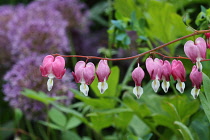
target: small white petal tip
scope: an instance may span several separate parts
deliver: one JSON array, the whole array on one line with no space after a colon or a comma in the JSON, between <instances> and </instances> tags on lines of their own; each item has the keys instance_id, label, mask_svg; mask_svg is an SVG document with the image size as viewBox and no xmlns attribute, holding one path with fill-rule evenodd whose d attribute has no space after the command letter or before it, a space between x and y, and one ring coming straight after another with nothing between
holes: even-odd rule
<instances>
[{"instance_id":1,"label":"small white petal tip","mask_svg":"<svg viewBox=\"0 0 210 140\"><path fill-rule=\"evenodd\" d=\"M185 83L180 81L177 81L176 88L180 93L183 93L185 88Z\"/></svg>"},{"instance_id":2,"label":"small white petal tip","mask_svg":"<svg viewBox=\"0 0 210 140\"><path fill-rule=\"evenodd\" d=\"M152 85L153 90L156 92L157 92L160 86L160 83L158 79L154 79L156 80L153 80Z\"/></svg>"},{"instance_id":3,"label":"small white petal tip","mask_svg":"<svg viewBox=\"0 0 210 140\"><path fill-rule=\"evenodd\" d=\"M52 91L51 90L53 86L53 78L49 78L47 82L47 85L48 91Z\"/></svg>"},{"instance_id":4,"label":"small white petal tip","mask_svg":"<svg viewBox=\"0 0 210 140\"><path fill-rule=\"evenodd\" d=\"M161 83L162 88L166 94L168 91L168 87L169 89L170 83L168 81L164 80L163 79L162 85Z\"/></svg>"},{"instance_id":5,"label":"small white petal tip","mask_svg":"<svg viewBox=\"0 0 210 140\"><path fill-rule=\"evenodd\" d=\"M86 96L88 96L89 88L87 84L83 83L81 83L80 87L80 91Z\"/></svg>"},{"instance_id":6,"label":"small white petal tip","mask_svg":"<svg viewBox=\"0 0 210 140\"><path fill-rule=\"evenodd\" d=\"M140 98L143 93L143 88L140 86L135 86L133 90L133 92L139 100L139 98Z\"/></svg>"},{"instance_id":7,"label":"small white petal tip","mask_svg":"<svg viewBox=\"0 0 210 140\"><path fill-rule=\"evenodd\" d=\"M106 81L102 82L99 82L98 84L98 88L101 94L103 94L108 88L108 83L107 85Z\"/></svg>"},{"instance_id":8,"label":"small white petal tip","mask_svg":"<svg viewBox=\"0 0 210 140\"><path fill-rule=\"evenodd\" d=\"M197 89L195 86L191 91L191 94L195 100L198 96L200 91L200 89Z\"/></svg>"}]
</instances>

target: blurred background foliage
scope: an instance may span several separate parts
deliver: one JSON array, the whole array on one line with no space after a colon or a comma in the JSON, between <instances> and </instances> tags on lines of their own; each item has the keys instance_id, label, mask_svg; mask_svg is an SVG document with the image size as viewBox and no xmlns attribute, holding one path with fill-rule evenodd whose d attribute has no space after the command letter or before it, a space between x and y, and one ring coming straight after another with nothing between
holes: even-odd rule
<instances>
[{"instance_id":1,"label":"blurred background foliage","mask_svg":"<svg viewBox=\"0 0 210 140\"><path fill-rule=\"evenodd\" d=\"M62 81L56 80L54 90L50 94L46 89L46 78L39 76L39 67L44 56L53 53L91 55L106 57L123 57L135 55L141 53L178 38L194 32L194 30L209 29L210 15L209 9L210 4L209 0L87 0L52 0L44 1L22 0L1 0L0 3L0 72L0 139L5 140L15 139L28 140L55 140L59 139L66 140L96 140L100 139L107 140L154 140L158 139L165 140L210 140L210 91L209 87L210 81L210 69L208 61L202 62L204 75L203 85L198 99L194 100L190 94L192 86L188 77L193 64L188 60L183 60L187 73L186 88L184 94L179 94L175 88L175 82L171 77L169 93L165 94L161 88L156 94L152 89L148 73L147 72L143 82L144 95L138 100L132 92L134 84L131 78L131 74L136 65L136 60L128 60L124 61L110 62L111 72L108 82L109 88L104 94L100 94L97 88L97 78L90 86L91 90L88 97L83 96L77 89L77 87L70 73L73 69L74 65L79 59L75 58L66 60L68 72ZM189 39L194 40L194 36L170 45L158 51L166 56L184 56L183 47L184 43ZM139 59L141 67L145 70L145 59L150 55L145 55ZM42 18L42 13L48 18ZM157 57L162 58L153 54L152 57ZM208 50L207 59L210 55ZM97 64L97 60L92 61Z\"/></svg>"}]
</instances>

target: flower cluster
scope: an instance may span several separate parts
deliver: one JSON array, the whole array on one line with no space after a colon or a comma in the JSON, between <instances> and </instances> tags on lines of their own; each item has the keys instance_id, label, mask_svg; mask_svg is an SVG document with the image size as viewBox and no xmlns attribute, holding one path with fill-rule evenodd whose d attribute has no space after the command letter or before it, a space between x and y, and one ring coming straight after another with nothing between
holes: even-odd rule
<instances>
[{"instance_id":1,"label":"flower cluster","mask_svg":"<svg viewBox=\"0 0 210 140\"><path fill-rule=\"evenodd\" d=\"M160 86L160 80L162 80L161 86L165 93L167 93L170 85L170 75L177 81L176 85L176 89L181 93L183 93L185 88L186 75L186 71L183 64L180 60L173 60L171 64L168 60L162 60L158 58L153 59L151 58L147 58L145 64L146 64L146 68L149 74L152 81L152 87L155 92L157 92ZM106 82L111 72L106 60L100 60L96 71L93 62L88 62L80 61L76 63L75 69L72 73L77 83L81 83L80 87L80 91L84 93L87 97L89 89L88 85L92 83L95 77L95 72L99 80L98 87L100 93L104 93L104 91L108 88L108 84ZM187 57L194 63L197 63L192 68L192 70L190 74L190 78L192 82L193 88L190 92L195 100L199 94L201 86L202 80L202 67L201 60L206 59L206 49L207 49L205 40L200 37L195 40L195 42L191 41L187 41L184 46L184 51ZM65 71L64 66L64 61L62 57L60 56L55 57L48 54L43 61L43 66L39 66L43 76L47 76L51 79L55 77L60 79ZM142 81L145 75L144 71L139 65L133 70L132 74L132 78L135 82L135 86L133 92L139 99L143 93L143 89L141 86ZM52 88L52 84L50 84L50 89ZM57 73L60 76L56 76ZM48 84L48 90L49 88L49 82ZM60 59L63 61L58 61Z\"/></svg>"}]
</instances>

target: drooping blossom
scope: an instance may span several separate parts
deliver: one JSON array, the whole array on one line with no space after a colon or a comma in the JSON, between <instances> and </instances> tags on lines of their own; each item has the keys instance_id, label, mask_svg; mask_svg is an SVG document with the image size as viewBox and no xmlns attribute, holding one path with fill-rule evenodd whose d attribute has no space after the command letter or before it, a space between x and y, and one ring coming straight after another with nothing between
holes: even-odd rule
<instances>
[{"instance_id":1,"label":"drooping blossom","mask_svg":"<svg viewBox=\"0 0 210 140\"><path fill-rule=\"evenodd\" d=\"M44 54L49 54L58 53L62 54L70 51L69 42L67 35L66 28L68 23L64 20L59 12L48 6L40 6L33 5L33 1L32 3L24 7L18 9L16 12L15 16L13 16L7 26L8 26L9 31L8 32L8 37L11 43L11 53L14 60L21 59L26 58L24 57L30 56L31 53Z\"/></svg>"},{"instance_id":2,"label":"drooping blossom","mask_svg":"<svg viewBox=\"0 0 210 140\"><path fill-rule=\"evenodd\" d=\"M87 64L83 61L78 61L75 66L74 72L72 72L73 76L74 76L75 80L77 83L81 83L80 87L80 91L86 96L88 96L89 89L88 85L90 85L93 81L95 77L95 66L92 62L88 62Z\"/></svg>"},{"instance_id":3,"label":"drooping blossom","mask_svg":"<svg viewBox=\"0 0 210 140\"><path fill-rule=\"evenodd\" d=\"M149 74L151 79L153 80L152 85L152 86L153 89L156 93L158 89L160 85L159 79L160 80L162 76L162 70L161 68L163 63L162 60L161 60L157 58L154 59L154 60L151 58L147 58L146 61L146 68Z\"/></svg>"},{"instance_id":4,"label":"drooping blossom","mask_svg":"<svg viewBox=\"0 0 210 140\"><path fill-rule=\"evenodd\" d=\"M210 33L205 33L206 40L207 48L209 48L210 50Z\"/></svg>"},{"instance_id":5,"label":"drooping blossom","mask_svg":"<svg viewBox=\"0 0 210 140\"><path fill-rule=\"evenodd\" d=\"M48 91L50 91L52 89L53 85L53 80L56 76L57 79L61 79L65 73L66 69L64 68L65 66L65 61L63 57L59 56L55 57L51 55L47 55L44 59L42 65L40 66L40 70L42 74L42 76L47 77L49 78L47 82Z\"/></svg>"},{"instance_id":6,"label":"drooping blossom","mask_svg":"<svg viewBox=\"0 0 210 140\"><path fill-rule=\"evenodd\" d=\"M167 92L170 85L169 80L170 82L171 69L171 65L169 61L165 60L166 61L162 61L162 65L161 68L162 66L161 70L162 68L161 80L163 80L162 85L161 83L162 88L166 94L166 92Z\"/></svg>"},{"instance_id":7,"label":"drooping blossom","mask_svg":"<svg viewBox=\"0 0 210 140\"><path fill-rule=\"evenodd\" d=\"M98 84L98 88L101 94L102 94L104 93L107 88L108 90L108 84L105 82L107 81L109 76L111 72L111 71L107 63L107 60L100 60L96 71L96 74L98 78L99 83Z\"/></svg>"},{"instance_id":8,"label":"drooping blossom","mask_svg":"<svg viewBox=\"0 0 210 140\"><path fill-rule=\"evenodd\" d=\"M176 89L181 93L183 93L185 88L185 84L184 81L186 81L185 76L186 78L186 73L183 63L179 60L173 60L172 63L172 75L175 81L176 80L177 80Z\"/></svg>"},{"instance_id":9,"label":"drooping blossom","mask_svg":"<svg viewBox=\"0 0 210 140\"><path fill-rule=\"evenodd\" d=\"M132 73L132 77L135 83L135 88L134 86L133 93L138 97L136 98L140 98L143 93L143 88L141 86L142 79L144 78L145 74L143 70L139 65L139 63L137 67L137 68L134 69Z\"/></svg>"},{"instance_id":10,"label":"drooping blossom","mask_svg":"<svg viewBox=\"0 0 210 140\"><path fill-rule=\"evenodd\" d=\"M194 67L193 65L192 70L190 74L190 78L192 83L193 89L191 90L191 94L195 100L199 94L202 81L202 71L201 73L195 65Z\"/></svg>"},{"instance_id":11,"label":"drooping blossom","mask_svg":"<svg viewBox=\"0 0 210 140\"><path fill-rule=\"evenodd\" d=\"M8 102L11 107L21 109L28 119L45 119L46 115L46 106L42 103L38 101L28 98L22 95L21 92L26 88L31 89L37 92L41 91L52 97L59 96L65 96L68 98L61 100L58 101L64 105L68 105L72 102L73 94L70 90L71 88L76 89L77 87L75 83L74 81L73 83L73 77L69 69L67 69L65 74L62 79L53 79L56 83L53 88L49 93L46 87L46 85L47 79L43 78L40 74L39 67L43 60L44 56L40 56L35 54L31 54L31 56L24 59L20 60L12 67L10 71L8 71L4 77L5 82L6 82L3 86L4 100Z\"/></svg>"},{"instance_id":12,"label":"drooping blossom","mask_svg":"<svg viewBox=\"0 0 210 140\"><path fill-rule=\"evenodd\" d=\"M202 65L200 61L201 61L201 60L206 58L206 43L204 39L200 37L199 37L194 41L196 42L191 41L191 40L186 42L184 46L184 51L187 57L190 58L193 63L196 63L197 68L201 71L202 71Z\"/></svg>"}]
</instances>

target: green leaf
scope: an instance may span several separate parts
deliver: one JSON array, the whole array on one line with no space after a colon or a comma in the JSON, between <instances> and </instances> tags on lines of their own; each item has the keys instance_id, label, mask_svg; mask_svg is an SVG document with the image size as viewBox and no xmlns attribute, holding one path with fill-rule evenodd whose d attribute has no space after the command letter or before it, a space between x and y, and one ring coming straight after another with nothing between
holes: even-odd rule
<instances>
[{"instance_id":1,"label":"green leaf","mask_svg":"<svg viewBox=\"0 0 210 140\"><path fill-rule=\"evenodd\" d=\"M99 131L104 128L106 128L112 125L113 121L113 116L114 118L113 114L110 115L98 114L94 116L90 116L90 119L92 123L94 129L98 131Z\"/></svg>"},{"instance_id":2,"label":"green leaf","mask_svg":"<svg viewBox=\"0 0 210 140\"><path fill-rule=\"evenodd\" d=\"M42 121L38 121L39 123L48 127L54 129L62 131L63 129L63 127L59 126L49 122Z\"/></svg>"},{"instance_id":3,"label":"green leaf","mask_svg":"<svg viewBox=\"0 0 210 140\"><path fill-rule=\"evenodd\" d=\"M41 102L47 105L57 100L67 99L66 98L68 97L64 96L50 97L46 94L45 93L40 91L41 92L37 92L30 89L23 89L25 90L21 92L21 94L27 97Z\"/></svg>"},{"instance_id":4,"label":"green leaf","mask_svg":"<svg viewBox=\"0 0 210 140\"><path fill-rule=\"evenodd\" d=\"M67 120L65 115L60 111L54 108L51 108L49 112L48 113L50 119L56 124L60 126L65 127Z\"/></svg>"},{"instance_id":5,"label":"green leaf","mask_svg":"<svg viewBox=\"0 0 210 140\"><path fill-rule=\"evenodd\" d=\"M201 103L203 107L205 113L209 121L210 121L210 94L209 96L210 92L210 88L209 84L210 86L210 81L209 77L205 74L203 72L203 83L204 93L201 92L199 96L200 98Z\"/></svg>"},{"instance_id":6,"label":"green leaf","mask_svg":"<svg viewBox=\"0 0 210 140\"><path fill-rule=\"evenodd\" d=\"M76 117L72 116L74 117L71 117L68 121L66 126L66 130L74 128L80 125L81 124L81 120Z\"/></svg>"},{"instance_id":7,"label":"green leaf","mask_svg":"<svg viewBox=\"0 0 210 140\"><path fill-rule=\"evenodd\" d=\"M178 121L175 121L174 124L178 126L179 126L180 129L179 130L182 135L184 139L185 140L194 140L194 139L190 131L187 126L186 126L182 123Z\"/></svg>"},{"instance_id":8,"label":"green leaf","mask_svg":"<svg viewBox=\"0 0 210 140\"><path fill-rule=\"evenodd\" d=\"M119 83L119 78L120 72L119 68L116 66L115 66L111 68L111 73L107 81L108 85L108 89L103 93L105 94L101 94L98 89L97 87L98 83L99 82L95 79L91 85L90 86L92 90L93 90L96 95L96 96L101 97L114 97L112 96L116 97L119 96L118 85L119 85L118 81Z\"/></svg>"},{"instance_id":9,"label":"green leaf","mask_svg":"<svg viewBox=\"0 0 210 140\"><path fill-rule=\"evenodd\" d=\"M71 140L69 139L74 140L81 140L80 136L74 132L72 131L63 131L61 135L61 138L59 139L64 140Z\"/></svg>"},{"instance_id":10,"label":"green leaf","mask_svg":"<svg viewBox=\"0 0 210 140\"><path fill-rule=\"evenodd\" d=\"M18 126L18 125L23 115L21 110L17 108L15 108L15 123L17 128Z\"/></svg>"},{"instance_id":11,"label":"green leaf","mask_svg":"<svg viewBox=\"0 0 210 140\"><path fill-rule=\"evenodd\" d=\"M81 115L81 113L74 110L70 108L68 108L64 106L58 105L60 104L52 103L54 104L52 105L61 111L66 113L71 114L76 117L78 118L87 125L89 125L89 124L87 120L83 115L82 113Z\"/></svg>"}]
</instances>

